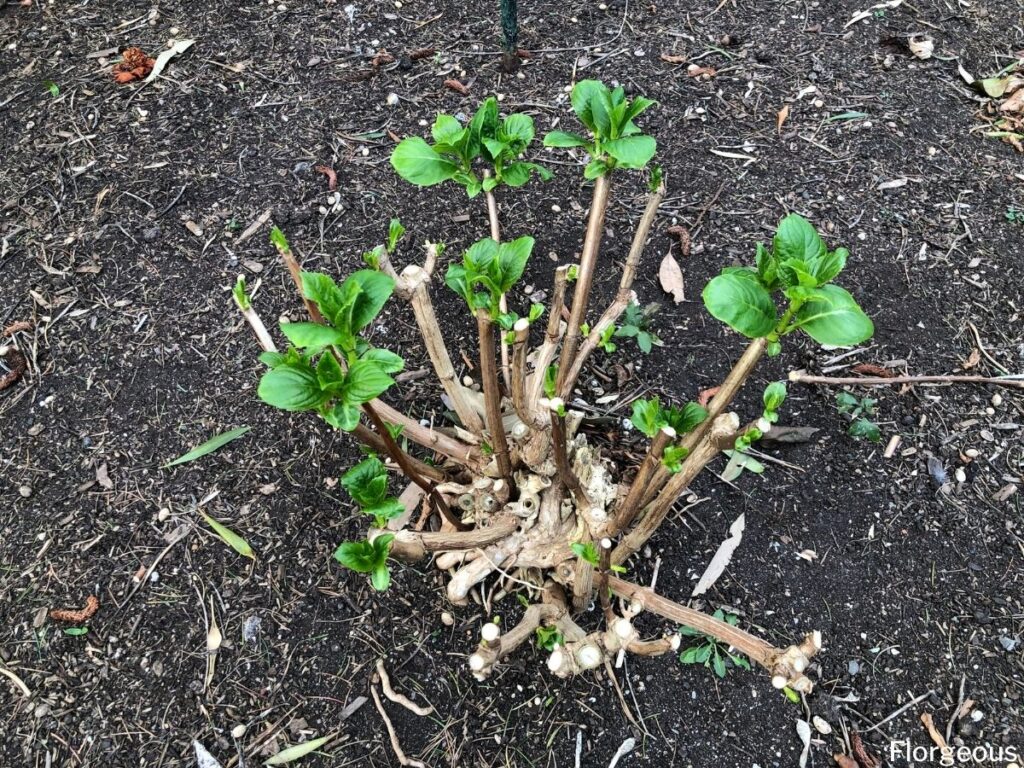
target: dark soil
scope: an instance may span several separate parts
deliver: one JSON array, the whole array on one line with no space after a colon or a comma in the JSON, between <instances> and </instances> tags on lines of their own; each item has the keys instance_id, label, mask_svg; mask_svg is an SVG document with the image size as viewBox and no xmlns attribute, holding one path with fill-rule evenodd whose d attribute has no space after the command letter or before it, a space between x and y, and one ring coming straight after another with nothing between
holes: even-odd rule
<instances>
[{"instance_id":1,"label":"dark soil","mask_svg":"<svg viewBox=\"0 0 1024 768\"><path fill-rule=\"evenodd\" d=\"M520 651L487 683L473 683L465 667L485 611L445 605L441 576L428 566L396 568L393 590L382 597L330 559L334 546L364 529L335 480L358 454L351 442L308 415L289 417L256 401L257 347L227 293L239 271L262 283L256 303L269 325L284 311L300 317L292 288L262 229L241 245L238 236L267 209L309 266L341 276L354 269L397 214L410 230L399 263L422 259L414 243L440 238L454 252L487 233L484 207L450 186L419 191L397 180L386 161L397 137L423 133L437 111L469 113L487 93L535 116L539 132L570 123L565 90L574 77L599 77L660 101L642 123L657 139L670 190L636 286L642 301L663 303L656 326L665 343L646 358L626 344L581 381L581 398L621 393L601 410L625 417L630 397L649 389L683 400L719 382L743 343L703 312L699 288L724 265L751 258L754 245L787 210L799 211L854 255L842 280L877 322L872 344L843 359L796 339L760 370L739 405L753 414L761 384L797 368L845 372L854 364L896 362L912 374L1024 370L1024 166L1014 148L978 133L977 99L958 74L955 56L975 75L998 71L1024 46L1024 17L1014 0L908 2L843 27L869 0L790 3L521 2L521 45L533 53L514 77L499 72L497 9L449 0L359 3L352 22L341 2L163 2L151 16L148 2L41 2L0 6L0 326L27 320L33 327L9 338L29 361L25 377L0 393L0 661L31 689L28 698L1 677L2 766L194 766L193 738L229 766L237 750L230 731L246 723L245 749L267 730L268 751L337 731L338 739L301 765L397 765L372 700L343 720L344 708L367 691L376 659L384 655L396 686L438 710L426 719L388 703L404 750L434 766L573 766L577 734L582 733L582 766L605 766L626 737L638 745L620 766L796 765L801 746L793 724L808 713L773 691L765 673L733 670L724 681L669 657L629 661L619 675L626 702L648 732L635 731L607 678L552 679L536 649ZM1010 389L923 387L878 391L881 445L850 439L830 388L792 388L784 419L820 429L809 444L763 447L779 463L728 486L707 472L692 489L703 502L678 515L630 570L643 583L660 557L659 592L684 601L737 514L746 513L746 536L731 565L703 605L738 612L743 625L784 645L811 628L825 633L817 690L806 705L836 729L811 748L817 766L844 749L842 730L862 730L868 750L886 756L892 741L931 746L919 716L930 711L943 732L963 697L975 704L950 730L955 744L1024 749L1024 492L1024 397ZM501 197L504 230L539 240L524 284L546 291L554 263L576 254L589 193L568 154L538 152L558 175ZM596 306L608 296L642 204L642 179L626 177L615 187ZM120 49L136 44L155 56L170 37L197 39L153 84L114 86L110 71ZM656 281L672 222L691 228L693 253L681 257L688 301L673 306ZM394 301L380 318L374 337L423 369L411 313ZM435 291L452 353L474 349L471 323L451 293ZM213 435L242 424L253 431L203 460L165 471L160 465ZM91 593L103 604L80 637L45 619L47 608L81 606ZM443 407L426 378L403 384L396 395L419 417L443 419ZM256 564L235 555L198 520L196 505L245 536L257 552ZM225 639L211 688L204 693L206 623L212 605ZM938 57L918 61L901 42L916 32L934 37ZM132 579L185 530L137 592ZM663 53L718 70L700 81ZM338 170L337 198L331 197L317 163ZM493 609L511 623L521 609L510 597ZM925 699L872 731L871 726L929 690ZM370 60L383 47L398 60L374 71ZM451 76L470 86L469 98L442 86ZM404 55L428 46L439 53L410 63ZM255 639L243 641L243 624L261 619ZM881 453L893 435L903 440L891 459ZM667 628L649 616L643 625L652 635Z\"/></svg>"}]
</instances>

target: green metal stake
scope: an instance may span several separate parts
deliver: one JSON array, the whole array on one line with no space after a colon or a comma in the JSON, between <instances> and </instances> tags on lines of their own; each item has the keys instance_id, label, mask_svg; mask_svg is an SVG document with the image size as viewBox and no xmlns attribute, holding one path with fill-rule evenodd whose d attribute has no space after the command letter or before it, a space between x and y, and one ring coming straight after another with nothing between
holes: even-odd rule
<instances>
[{"instance_id":1,"label":"green metal stake","mask_svg":"<svg viewBox=\"0 0 1024 768\"><path fill-rule=\"evenodd\" d=\"M513 72L519 67L519 60L517 54L518 31L517 16L517 0L500 0L501 23L503 38L503 46L502 69L506 72Z\"/></svg>"}]
</instances>

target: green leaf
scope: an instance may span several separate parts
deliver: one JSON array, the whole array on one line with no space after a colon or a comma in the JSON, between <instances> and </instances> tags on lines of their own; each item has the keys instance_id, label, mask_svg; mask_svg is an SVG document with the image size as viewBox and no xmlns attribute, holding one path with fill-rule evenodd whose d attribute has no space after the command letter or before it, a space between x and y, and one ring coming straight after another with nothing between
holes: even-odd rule
<instances>
[{"instance_id":1,"label":"green leaf","mask_svg":"<svg viewBox=\"0 0 1024 768\"><path fill-rule=\"evenodd\" d=\"M550 398L554 398L557 393L558 365L549 365L544 373L544 381L543 386L546 397Z\"/></svg>"},{"instance_id":2,"label":"green leaf","mask_svg":"<svg viewBox=\"0 0 1024 768\"><path fill-rule=\"evenodd\" d=\"M799 259L811 265L826 255L826 248L824 243L813 226L804 218L798 214L792 213L783 218L779 224L775 234L773 244L775 257L783 262L789 259Z\"/></svg>"},{"instance_id":3,"label":"green leaf","mask_svg":"<svg viewBox=\"0 0 1024 768\"><path fill-rule=\"evenodd\" d=\"M505 118L501 125L499 133L504 140L509 141L514 141L520 144L524 147L529 144L533 139L535 134L534 119L528 115L520 113L514 113Z\"/></svg>"},{"instance_id":4,"label":"green leaf","mask_svg":"<svg viewBox=\"0 0 1024 768\"><path fill-rule=\"evenodd\" d=\"M527 183L530 177L531 166L532 164L520 162L509 164L503 171L501 180L507 185L511 187L520 187Z\"/></svg>"},{"instance_id":5,"label":"green leaf","mask_svg":"<svg viewBox=\"0 0 1024 768\"><path fill-rule=\"evenodd\" d=\"M260 399L272 406L288 411L302 411L314 409L327 402L331 397L331 393L322 391L316 374L312 369L288 363L263 374L257 392Z\"/></svg>"},{"instance_id":6,"label":"green leaf","mask_svg":"<svg viewBox=\"0 0 1024 768\"><path fill-rule=\"evenodd\" d=\"M657 340L657 337L646 331L639 331L636 336L636 341L638 346L642 353L649 354L652 350L653 346Z\"/></svg>"},{"instance_id":7,"label":"green leaf","mask_svg":"<svg viewBox=\"0 0 1024 768\"><path fill-rule=\"evenodd\" d=\"M246 281L244 275L239 274L232 290L232 294L235 301L239 308L244 311L251 308L251 301L246 291Z\"/></svg>"},{"instance_id":8,"label":"green leaf","mask_svg":"<svg viewBox=\"0 0 1024 768\"><path fill-rule=\"evenodd\" d=\"M274 226L271 230L269 237L271 243L281 252L290 252L290 246L286 237L282 231L278 227Z\"/></svg>"},{"instance_id":9,"label":"green leaf","mask_svg":"<svg viewBox=\"0 0 1024 768\"><path fill-rule=\"evenodd\" d=\"M588 147L589 143L584 137L574 133L559 131L551 131L543 138L543 145L546 147L565 148L580 147Z\"/></svg>"},{"instance_id":10,"label":"green leaf","mask_svg":"<svg viewBox=\"0 0 1024 768\"><path fill-rule=\"evenodd\" d=\"M370 456L349 469L340 479L342 485L346 491L361 507L374 506L381 503L387 495L387 471L385 465L375 456Z\"/></svg>"},{"instance_id":11,"label":"green leaf","mask_svg":"<svg viewBox=\"0 0 1024 768\"><path fill-rule=\"evenodd\" d=\"M656 142L654 138L646 135L634 135L612 140L603 145L603 149L617 161L617 167L632 169L642 169L654 156L656 149Z\"/></svg>"},{"instance_id":12,"label":"green leaf","mask_svg":"<svg viewBox=\"0 0 1024 768\"><path fill-rule=\"evenodd\" d=\"M479 154L485 138L495 138L498 122L498 110L496 98L492 96L484 100L469 123L464 155L466 159L471 160Z\"/></svg>"},{"instance_id":13,"label":"green leaf","mask_svg":"<svg viewBox=\"0 0 1024 768\"><path fill-rule=\"evenodd\" d=\"M607 165L604 161L597 159L593 159L585 166L584 173L585 179L592 180L604 175L609 169Z\"/></svg>"},{"instance_id":14,"label":"green leaf","mask_svg":"<svg viewBox=\"0 0 1024 768\"><path fill-rule=\"evenodd\" d=\"M787 390L785 382L777 381L768 385L763 394L763 401L766 412L776 412L782 404L786 398Z\"/></svg>"},{"instance_id":15,"label":"green leaf","mask_svg":"<svg viewBox=\"0 0 1024 768\"><path fill-rule=\"evenodd\" d=\"M281 322L280 328L283 333L295 347L302 349L308 348L317 349L336 344L341 344L344 338L340 332L332 327L317 323L307 322L285 323Z\"/></svg>"},{"instance_id":16,"label":"green leaf","mask_svg":"<svg viewBox=\"0 0 1024 768\"><path fill-rule=\"evenodd\" d=\"M507 293L521 277L534 247L535 241L533 237L524 236L512 241L502 242L497 251L497 261L500 273L500 282L498 289L500 293Z\"/></svg>"},{"instance_id":17,"label":"green leaf","mask_svg":"<svg viewBox=\"0 0 1024 768\"><path fill-rule=\"evenodd\" d=\"M243 426L218 435L204 442L177 458L163 465L163 469L193 461L214 452L228 443L235 440L249 432L251 428L247 426Z\"/></svg>"},{"instance_id":18,"label":"green leaf","mask_svg":"<svg viewBox=\"0 0 1024 768\"><path fill-rule=\"evenodd\" d=\"M834 285L826 285L813 291L810 298L796 313L796 321L793 326L802 329L817 342L833 346L850 346L858 344L870 338L874 332L874 327L872 322L846 290Z\"/></svg>"},{"instance_id":19,"label":"green leaf","mask_svg":"<svg viewBox=\"0 0 1024 768\"><path fill-rule=\"evenodd\" d=\"M672 474L677 474L682 468L682 462L690 452L686 447L674 445L669 445L664 448L661 461L667 470Z\"/></svg>"},{"instance_id":20,"label":"green leaf","mask_svg":"<svg viewBox=\"0 0 1024 768\"><path fill-rule=\"evenodd\" d=\"M699 663L697 657L698 654L703 646L694 646L684 650L679 657L680 662L684 664L694 664Z\"/></svg>"},{"instance_id":21,"label":"green leaf","mask_svg":"<svg viewBox=\"0 0 1024 768\"><path fill-rule=\"evenodd\" d=\"M712 664L714 672L720 678L724 678L727 673L725 660L720 654L716 653L713 658Z\"/></svg>"},{"instance_id":22,"label":"green leaf","mask_svg":"<svg viewBox=\"0 0 1024 768\"><path fill-rule=\"evenodd\" d=\"M710 643L698 647L696 655L696 659L697 663L705 663L709 660L714 649L714 646Z\"/></svg>"},{"instance_id":23,"label":"green leaf","mask_svg":"<svg viewBox=\"0 0 1024 768\"><path fill-rule=\"evenodd\" d=\"M758 278L768 290L772 290L778 285L778 260L772 252L768 251L764 244L759 242L756 247L755 261L757 269Z\"/></svg>"},{"instance_id":24,"label":"green leaf","mask_svg":"<svg viewBox=\"0 0 1024 768\"><path fill-rule=\"evenodd\" d=\"M77 637L86 635L89 631L89 627L70 627L63 630L64 634L70 636Z\"/></svg>"},{"instance_id":25,"label":"green leaf","mask_svg":"<svg viewBox=\"0 0 1024 768\"><path fill-rule=\"evenodd\" d=\"M844 413L851 412L859 406L859 401L857 397L848 392L843 391L836 394L835 398L839 412Z\"/></svg>"},{"instance_id":26,"label":"green leaf","mask_svg":"<svg viewBox=\"0 0 1024 768\"><path fill-rule=\"evenodd\" d=\"M335 735L333 734L327 736L314 739L289 747L278 752L264 762L264 766L278 766L287 764L295 761L317 750L329 741Z\"/></svg>"},{"instance_id":27,"label":"green leaf","mask_svg":"<svg viewBox=\"0 0 1024 768\"><path fill-rule=\"evenodd\" d=\"M405 233L406 229L402 224L398 218L391 218L389 225L387 248L389 253L394 251L399 241Z\"/></svg>"},{"instance_id":28,"label":"green leaf","mask_svg":"<svg viewBox=\"0 0 1024 768\"><path fill-rule=\"evenodd\" d=\"M361 359L375 362L385 373L390 374L401 372L404 368L404 359L397 354L388 350L376 348L372 348L361 354Z\"/></svg>"},{"instance_id":29,"label":"green leaf","mask_svg":"<svg viewBox=\"0 0 1024 768\"><path fill-rule=\"evenodd\" d=\"M371 584L376 591L383 592L387 590L390 584L391 578L390 570L386 564L381 564L373 569L371 573Z\"/></svg>"},{"instance_id":30,"label":"green leaf","mask_svg":"<svg viewBox=\"0 0 1024 768\"><path fill-rule=\"evenodd\" d=\"M845 267L849 254L846 248L837 248L836 250L828 253L810 265L819 286L823 285L829 282L839 275Z\"/></svg>"},{"instance_id":31,"label":"green leaf","mask_svg":"<svg viewBox=\"0 0 1024 768\"><path fill-rule=\"evenodd\" d=\"M359 573L370 573L378 564L377 552L371 543L366 541L344 542L334 551L334 558L345 567Z\"/></svg>"},{"instance_id":32,"label":"green leaf","mask_svg":"<svg viewBox=\"0 0 1024 768\"><path fill-rule=\"evenodd\" d=\"M246 540L230 529L215 519L209 516L200 510L199 513L208 525L212 528L219 538L227 544L240 555L255 560L255 556L254 552Z\"/></svg>"},{"instance_id":33,"label":"green leaf","mask_svg":"<svg viewBox=\"0 0 1024 768\"><path fill-rule=\"evenodd\" d=\"M59 86L54 82L50 80L46 80L43 84L52 97L55 98L59 96L60 90Z\"/></svg>"},{"instance_id":34,"label":"green leaf","mask_svg":"<svg viewBox=\"0 0 1024 768\"><path fill-rule=\"evenodd\" d=\"M406 510L404 504L396 498L387 498L377 504L361 508L363 513L374 518L378 521L378 526L383 527L382 523L396 518L404 514Z\"/></svg>"},{"instance_id":35,"label":"green leaf","mask_svg":"<svg viewBox=\"0 0 1024 768\"><path fill-rule=\"evenodd\" d=\"M391 155L390 162L401 178L418 186L431 186L452 178L458 169L451 161L438 154L426 141L419 137L409 137L400 142Z\"/></svg>"},{"instance_id":36,"label":"green leaf","mask_svg":"<svg viewBox=\"0 0 1024 768\"><path fill-rule=\"evenodd\" d=\"M448 115L439 114L436 119L431 130L432 136L437 143L452 146L456 146L462 141L465 130L456 118Z\"/></svg>"},{"instance_id":37,"label":"green leaf","mask_svg":"<svg viewBox=\"0 0 1024 768\"><path fill-rule=\"evenodd\" d=\"M341 287L342 294L346 294L346 288L352 283L358 285L361 290L357 293L351 316L351 332L356 334L368 325L378 314L393 292L395 285L393 278L382 272L371 270L359 270L348 277Z\"/></svg>"},{"instance_id":38,"label":"green leaf","mask_svg":"<svg viewBox=\"0 0 1024 768\"><path fill-rule=\"evenodd\" d=\"M655 397L649 400L641 399L634 400L630 421L634 426L649 438L653 438L662 425L659 415L661 411L659 398Z\"/></svg>"},{"instance_id":39,"label":"green leaf","mask_svg":"<svg viewBox=\"0 0 1024 768\"><path fill-rule=\"evenodd\" d=\"M472 306L473 301L472 296L473 292L469 283L467 270L463 265L455 263L450 263L446 272L445 279L446 285L465 300L468 305Z\"/></svg>"},{"instance_id":40,"label":"green leaf","mask_svg":"<svg viewBox=\"0 0 1024 768\"><path fill-rule=\"evenodd\" d=\"M530 307L528 318L532 326L543 314L545 310L545 305L538 303L532 303Z\"/></svg>"},{"instance_id":41,"label":"green leaf","mask_svg":"<svg viewBox=\"0 0 1024 768\"><path fill-rule=\"evenodd\" d=\"M482 141L483 146L486 150L492 161L496 161L505 154L509 147L507 143L496 139L484 137Z\"/></svg>"},{"instance_id":42,"label":"green leaf","mask_svg":"<svg viewBox=\"0 0 1024 768\"><path fill-rule=\"evenodd\" d=\"M880 442L881 436L879 427L873 422L865 418L858 418L849 425L848 434L855 438L863 438L873 442Z\"/></svg>"},{"instance_id":43,"label":"green leaf","mask_svg":"<svg viewBox=\"0 0 1024 768\"><path fill-rule=\"evenodd\" d=\"M713 316L749 338L756 338L765 336L773 330L777 322L776 309L769 292L757 279L752 271L749 278L735 272L726 272L714 278L705 287L702 295L706 307Z\"/></svg>"},{"instance_id":44,"label":"green leaf","mask_svg":"<svg viewBox=\"0 0 1024 768\"><path fill-rule=\"evenodd\" d=\"M745 657L734 654L730 654L729 658L736 667L748 671L752 670L749 661Z\"/></svg>"},{"instance_id":45,"label":"green leaf","mask_svg":"<svg viewBox=\"0 0 1024 768\"><path fill-rule=\"evenodd\" d=\"M667 409L660 415L667 425L672 427L679 436L690 432L697 426L707 419L708 413L704 407L695 402L688 402L681 409L674 406Z\"/></svg>"},{"instance_id":46,"label":"green leaf","mask_svg":"<svg viewBox=\"0 0 1024 768\"><path fill-rule=\"evenodd\" d=\"M372 400L387 390L395 382L376 361L362 359L352 364L346 376L342 394L343 400L349 404L361 404Z\"/></svg>"},{"instance_id":47,"label":"green leaf","mask_svg":"<svg viewBox=\"0 0 1024 768\"><path fill-rule=\"evenodd\" d=\"M652 193L656 192L661 185L662 185L664 176L662 167L659 165L651 167L648 183L648 190Z\"/></svg>"},{"instance_id":48,"label":"green leaf","mask_svg":"<svg viewBox=\"0 0 1024 768\"><path fill-rule=\"evenodd\" d=\"M356 428L360 421L361 411L358 405L343 402L339 400L334 403L330 408L321 410L321 415L328 424L338 429L350 432Z\"/></svg>"},{"instance_id":49,"label":"green leaf","mask_svg":"<svg viewBox=\"0 0 1024 768\"><path fill-rule=\"evenodd\" d=\"M343 302L343 298L340 288L330 276L320 273L302 272L301 276L303 297L312 301L320 308L321 312L333 321Z\"/></svg>"},{"instance_id":50,"label":"green leaf","mask_svg":"<svg viewBox=\"0 0 1024 768\"><path fill-rule=\"evenodd\" d=\"M573 88L570 95L571 105L581 122L597 134L606 136L607 130L603 134L598 131L593 113L594 104L600 102L602 98L609 101L609 93L606 85L600 81L592 80L584 80L578 82Z\"/></svg>"},{"instance_id":51,"label":"green leaf","mask_svg":"<svg viewBox=\"0 0 1024 768\"><path fill-rule=\"evenodd\" d=\"M572 552L585 561L595 566L599 566L600 560L598 550L593 542L580 543L582 542L575 542L570 545Z\"/></svg>"},{"instance_id":52,"label":"green leaf","mask_svg":"<svg viewBox=\"0 0 1024 768\"><path fill-rule=\"evenodd\" d=\"M806 288L814 288L818 286L818 281L812 272L812 268L804 261L800 259L792 258L780 262L778 266L778 271L783 283L789 287L793 287L798 286Z\"/></svg>"}]
</instances>

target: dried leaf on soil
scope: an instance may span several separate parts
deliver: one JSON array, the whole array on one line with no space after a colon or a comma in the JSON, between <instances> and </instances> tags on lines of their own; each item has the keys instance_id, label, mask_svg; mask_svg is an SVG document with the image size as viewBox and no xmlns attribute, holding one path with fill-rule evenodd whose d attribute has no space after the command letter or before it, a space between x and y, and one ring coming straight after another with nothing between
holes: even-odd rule
<instances>
[{"instance_id":1,"label":"dried leaf on soil","mask_svg":"<svg viewBox=\"0 0 1024 768\"><path fill-rule=\"evenodd\" d=\"M181 464L190 462L209 454L250 431L250 426L243 426L218 435L201 444L184 454L162 466L164 469Z\"/></svg>"},{"instance_id":2,"label":"dried leaf on soil","mask_svg":"<svg viewBox=\"0 0 1024 768\"><path fill-rule=\"evenodd\" d=\"M790 113L790 105L786 104L779 111L776 116L777 132L781 134L781 129L788 118Z\"/></svg>"},{"instance_id":3,"label":"dried leaf on soil","mask_svg":"<svg viewBox=\"0 0 1024 768\"><path fill-rule=\"evenodd\" d=\"M451 90L455 91L464 96L468 96L470 92L469 88L458 80L454 79L446 79L443 84Z\"/></svg>"},{"instance_id":4,"label":"dried leaf on soil","mask_svg":"<svg viewBox=\"0 0 1024 768\"><path fill-rule=\"evenodd\" d=\"M668 63L675 64L681 64L686 63L687 57L683 55L669 54L664 53L660 55L660 59Z\"/></svg>"},{"instance_id":5,"label":"dried leaf on soil","mask_svg":"<svg viewBox=\"0 0 1024 768\"><path fill-rule=\"evenodd\" d=\"M207 523L221 539L239 554L245 557L255 560L255 556L254 552L246 540L213 518L200 511L199 513Z\"/></svg>"},{"instance_id":6,"label":"dried leaf on soil","mask_svg":"<svg viewBox=\"0 0 1024 768\"><path fill-rule=\"evenodd\" d=\"M148 83L156 79L162 72L172 58L179 55L189 49L195 43L195 39L179 40L170 48L161 52L157 57L151 71L145 81Z\"/></svg>"},{"instance_id":7,"label":"dried leaf on soil","mask_svg":"<svg viewBox=\"0 0 1024 768\"><path fill-rule=\"evenodd\" d=\"M694 589L691 596L696 597L706 592L720 577L731 560L736 549L741 542L745 523L745 516L741 514L729 528L730 536L722 542Z\"/></svg>"},{"instance_id":8,"label":"dried leaf on soil","mask_svg":"<svg viewBox=\"0 0 1024 768\"><path fill-rule=\"evenodd\" d=\"M280 751L263 763L266 766L275 766L284 765L296 761L305 756L318 749L331 739L332 735L322 737L298 744Z\"/></svg>"},{"instance_id":9,"label":"dried leaf on soil","mask_svg":"<svg viewBox=\"0 0 1024 768\"><path fill-rule=\"evenodd\" d=\"M908 39L907 44L910 51L915 57L924 60L931 58L934 52L934 40L928 36L914 36Z\"/></svg>"},{"instance_id":10,"label":"dried leaf on soil","mask_svg":"<svg viewBox=\"0 0 1024 768\"><path fill-rule=\"evenodd\" d=\"M795 724L797 733L802 743L803 747L799 759L799 764L800 768L805 768L809 755L811 743L811 729L809 723L803 720L797 720Z\"/></svg>"},{"instance_id":11,"label":"dried leaf on soil","mask_svg":"<svg viewBox=\"0 0 1024 768\"><path fill-rule=\"evenodd\" d=\"M663 259L659 268L659 281L662 288L665 292L672 295L674 303L678 304L684 300L684 287L683 274L679 264L669 251Z\"/></svg>"},{"instance_id":12,"label":"dried leaf on soil","mask_svg":"<svg viewBox=\"0 0 1024 768\"><path fill-rule=\"evenodd\" d=\"M193 740L193 745L196 757L197 764L197 768L223 768L221 763L209 753L205 746L196 740Z\"/></svg>"},{"instance_id":13,"label":"dried leaf on soil","mask_svg":"<svg viewBox=\"0 0 1024 768\"><path fill-rule=\"evenodd\" d=\"M837 753L833 755L834 762L841 768L859 768L859 767L855 760L841 753Z\"/></svg>"}]
</instances>

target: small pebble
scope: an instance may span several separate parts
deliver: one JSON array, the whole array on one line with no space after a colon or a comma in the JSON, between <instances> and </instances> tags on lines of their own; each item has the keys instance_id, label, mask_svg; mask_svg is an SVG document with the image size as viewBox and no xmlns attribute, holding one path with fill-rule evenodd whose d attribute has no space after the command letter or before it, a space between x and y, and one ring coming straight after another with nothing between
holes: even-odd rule
<instances>
[{"instance_id":1,"label":"small pebble","mask_svg":"<svg viewBox=\"0 0 1024 768\"><path fill-rule=\"evenodd\" d=\"M23 485L18 488L19 493L23 498L27 498L32 495L33 489L27 485Z\"/></svg>"},{"instance_id":2,"label":"small pebble","mask_svg":"<svg viewBox=\"0 0 1024 768\"><path fill-rule=\"evenodd\" d=\"M239 724L234 727L231 732L234 739L239 740L243 738L246 734L247 728L245 724Z\"/></svg>"},{"instance_id":3,"label":"small pebble","mask_svg":"<svg viewBox=\"0 0 1024 768\"><path fill-rule=\"evenodd\" d=\"M970 458L977 458L979 455L979 451L973 448L969 448L964 451L964 455Z\"/></svg>"},{"instance_id":4,"label":"small pebble","mask_svg":"<svg viewBox=\"0 0 1024 768\"><path fill-rule=\"evenodd\" d=\"M441 613L441 619L442 623L446 626L452 626L454 623L454 618L451 613L446 611Z\"/></svg>"},{"instance_id":5,"label":"small pebble","mask_svg":"<svg viewBox=\"0 0 1024 768\"><path fill-rule=\"evenodd\" d=\"M998 393L994 393L991 399L991 403L993 407L998 407L1002 404L1003 400L1002 396Z\"/></svg>"},{"instance_id":6,"label":"small pebble","mask_svg":"<svg viewBox=\"0 0 1024 768\"><path fill-rule=\"evenodd\" d=\"M555 204L551 205L551 210L556 213L560 213L562 209L559 205Z\"/></svg>"},{"instance_id":7,"label":"small pebble","mask_svg":"<svg viewBox=\"0 0 1024 768\"><path fill-rule=\"evenodd\" d=\"M399 96L395 93L389 93L386 99L386 102L388 105L393 107L399 105Z\"/></svg>"}]
</instances>

